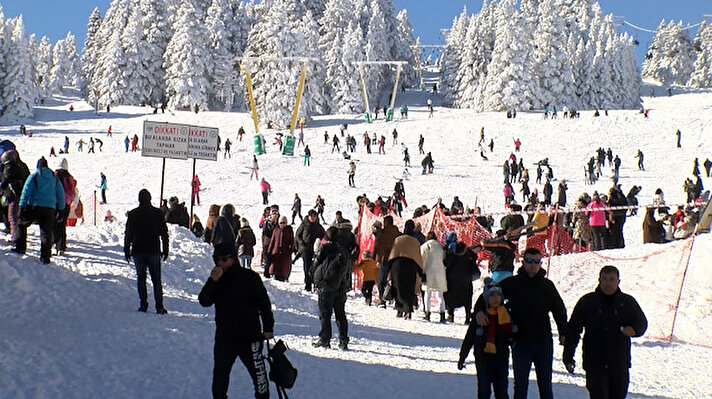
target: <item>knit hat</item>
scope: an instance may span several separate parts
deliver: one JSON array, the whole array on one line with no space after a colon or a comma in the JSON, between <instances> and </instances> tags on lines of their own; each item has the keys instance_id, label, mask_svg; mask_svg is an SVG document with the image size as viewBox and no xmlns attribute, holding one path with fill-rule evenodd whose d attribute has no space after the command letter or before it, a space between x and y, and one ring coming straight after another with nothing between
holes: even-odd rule
<instances>
[{"instance_id":1,"label":"knit hat","mask_svg":"<svg viewBox=\"0 0 712 399\"><path fill-rule=\"evenodd\" d=\"M498 283L493 280L489 277L484 279L484 290L483 295L486 305L491 294L498 293L502 298L503 296L501 288Z\"/></svg>"},{"instance_id":2,"label":"knit hat","mask_svg":"<svg viewBox=\"0 0 712 399\"><path fill-rule=\"evenodd\" d=\"M47 160L43 157L42 157L38 160L37 165L38 170L39 168L48 167L48 164Z\"/></svg>"},{"instance_id":3,"label":"knit hat","mask_svg":"<svg viewBox=\"0 0 712 399\"><path fill-rule=\"evenodd\" d=\"M56 168L58 170L63 170L68 171L68 162L66 158L62 158L58 160Z\"/></svg>"},{"instance_id":4,"label":"knit hat","mask_svg":"<svg viewBox=\"0 0 712 399\"><path fill-rule=\"evenodd\" d=\"M226 256L230 256L236 259L237 257L237 251L235 245L231 241L227 243L223 243L217 244L214 248L213 259L217 265L217 259Z\"/></svg>"},{"instance_id":5,"label":"knit hat","mask_svg":"<svg viewBox=\"0 0 712 399\"><path fill-rule=\"evenodd\" d=\"M270 208L270 213L273 214L277 214L279 213L279 209L278 205L272 205Z\"/></svg>"}]
</instances>

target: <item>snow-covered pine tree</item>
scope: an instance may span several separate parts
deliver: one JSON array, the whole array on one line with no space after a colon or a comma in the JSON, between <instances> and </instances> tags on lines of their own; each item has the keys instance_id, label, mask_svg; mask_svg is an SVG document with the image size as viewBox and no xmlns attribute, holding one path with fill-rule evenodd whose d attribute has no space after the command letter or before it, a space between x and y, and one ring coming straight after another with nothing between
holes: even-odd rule
<instances>
[{"instance_id":1,"label":"snow-covered pine tree","mask_svg":"<svg viewBox=\"0 0 712 399\"><path fill-rule=\"evenodd\" d=\"M52 64L52 44L49 38L45 36L43 36L38 44L35 75L38 86L38 95L40 99L48 99L52 94L50 82L50 71Z\"/></svg>"},{"instance_id":2,"label":"snow-covered pine tree","mask_svg":"<svg viewBox=\"0 0 712 399\"><path fill-rule=\"evenodd\" d=\"M26 34L22 16L5 20L5 40L10 40L6 48L4 69L5 74L2 80L2 102L3 106L1 116L6 117L16 117L23 118L32 117L33 113L32 107L37 96L35 85L33 78L34 72L28 49L28 38Z\"/></svg>"},{"instance_id":3,"label":"snow-covered pine tree","mask_svg":"<svg viewBox=\"0 0 712 399\"><path fill-rule=\"evenodd\" d=\"M688 30L683 28L681 20L677 25L674 21L670 21L666 26L663 20L656 31L647 56L643 64L643 77L653 79L663 84L678 84L683 85L687 83L693 71L693 63L695 59L695 49L690 39Z\"/></svg>"},{"instance_id":4,"label":"snow-covered pine tree","mask_svg":"<svg viewBox=\"0 0 712 399\"><path fill-rule=\"evenodd\" d=\"M452 105L456 103L458 99L458 93L459 83L457 80L457 72L460 67L462 53L466 50L464 46L467 26L469 19L466 7L463 7L463 11L458 16L454 18L453 23L446 38L441 63L441 82L439 90L444 94L445 102Z\"/></svg>"},{"instance_id":5,"label":"snow-covered pine tree","mask_svg":"<svg viewBox=\"0 0 712 399\"><path fill-rule=\"evenodd\" d=\"M526 31L522 15L515 10L514 0L504 0L497 9L496 43L492 55L492 59L488 67L485 92L485 109L492 111L503 111L511 109L522 110L531 110L536 100L535 77L532 72L531 58L532 60L531 34Z\"/></svg>"},{"instance_id":6,"label":"snow-covered pine tree","mask_svg":"<svg viewBox=\"0 0 712 399\"><path fill-rule=\"evenodd\" d=\"M354 63L360 61L364 60L363 52L364 44L360 27L356 20L349 22L342 40L340 59L338 63L343 67L339 72L340 78L336 79L332 79L332 90L336 113L342 114L351 113L359 113L363 111L364 107L361 95L360 85L357 68Z\"/></svg>"},{"instance_id":7,"label":"snow-covered pine tree","mask_svg":"<svg viewBox=\"0 0 712 399\"><path fill-rule=\"evenodd\" d=\"M574 98L569 106L574 109L590 109L593 102L592 93L592 88L595 84L592 73L593 58L594 56L592 43L586 44L583 36L579 36L579 40L576 46L576 53L572 63L572 70L574 90Z\"/></svg>"},{"instance_id":8,"label":"snow-covered pine tree","mask_svg":"<svg viewBox=\"0 0 712 399\"><path fill-rule=\"evenodd\" d=\"M538 94L539 106L557 107L561 109L563 105L569 105L573 97L573 81L571 61L564 50L564 46L568 39L565 33L564 21L559 17L559 12L554 6L552 0L542 0L539 4L539 21L534 36L534 57L535 73L538 77Z\"/></svg>"},{"instance_id":9,"label":"snow-covered pine tree","mask_svg":"<svg viewBox=\"0 0 712 399\"><path fill-rule=\"evenodd\" d=\"M305 8L311 12L312 16L316 21L320 21L325 11L328 0L303 0Z\"/></svg>"},{"instance_id":10,"label":"snow-covered pine tree","mask_svg":"<svg viewBox=\"0 0 712 399\"><path fill-rule=\"evenodd\" d=\"M322 65L318 61L321 57L318 47L318 25L309 11L296 2L273 1L269 3L262 18L257 21L250 32L245 57L257 56L282 58L287 57L310 57L318 60L308 63L307 79L300 105L299 115L309 118L313 114L322 112L325 102L323 91L324 74ZM285 127L289 125L295 101L295 96L303 63L299 60L263 61L252 62L253 91L259 116L264 121L270 121L276 126Z\"/></svg>"},{"instance_id":11,"label":"snow-covered pine tree","mask_svg":"<svg viewBox=\"0 0 712 399\"><path fill-rule=\"evenodd\" d=\"M620 66L622 73L621 84L618 90L622 93L621 104L618 106L625 109L637 109L641 108L641 88L642 84L640 70L637 63L637 59L635 53L635 40L625 32L623 35L618 37L618 56L620 60Z\"/></svg>"},{"instance_id":12,"label":"snow-covered pine tree","mask_svg":"<svg viewBox=\"0 0 712 399\"><path fill-rule=\"evenodd\" d=\"M142 20L140 25L144 26L143 39L139 47L141 66L143 71L141 75L142 81L141 90L139 94L141 100L147 104L155 106L165 101L165 89L166 85L165 78L165 70L163 66L163 57L169 41L173 33L173 29L169 22L168 11L164 2L149 0L140 0L140 7L142 11Z\"/></svg>"},{"instance_id":13,"label":"snow-covered pine tree","mask_svg":"<svg viewBox=\"0 0 712 399\"><path fill-rule=\"evenodd\" d=\"M407 61L408 63L404 68L400 78L401 84L409 86L415 84L418 79L420 64L420 59L416 55L416 40L414 36L414 31L408 17L408 12L404 9L399 12L396 17L397 24L395 45L393 57L394 60Z\"/></svg>"},{"instance_id":14,"label":"snow-covered pine tree","mask_svg":"<svg viewBox=\"0 0 712 399\"><path fill-rule=\"evenodd\" d=\"M66 37L60 40L54 45L52 55L52 65L50 71L50 86L53 92L57 92L61 91L63 87L76 85L79 81L79 77L81 72L81 67L79 57L76 46L76 39L72 33L68 32Z\"/></svg>"},{"instance_id":15,"label":"snow-covered pine tree","mask_svg":"<svg viewBox=\"0 0 712 399\"><path fill-rule=\"evenodd\" d=\"M130 0L112 0L98 30L95 35L96 52L95 63L93 73L89 79L86 91L87 101L103 107L109 103L101 103L100 97L107 101L112 98L117 101L112 104L119 104L124 100L120 88L124 86L122 72L126 63L121 46L121 34L125 28L130 11Z\"/></svg>"},{"instance_id":16,"label":"snow-covered pine tree","mask_svg":"<svg viewBox=\"0 0 712 399\"><path fill-rule=\"evenodd\" d=\"M86 97L86 87L90 81L94 71L96 60L100 46L97 42L97 33L101 25L102 17L98 7L95 7L89 17L89 20L87 24L87 30L81 59L82 63L82 89Z\"/></svg>"},{"instance_id":17,"label":"snow-covered pine tree","mask_svg":"<svg viewBox=\"0 0 712 399\"><path fill-rule=\"evenodd\" d=\"M464 50L456 73L457 91L457 97L452 106L459 108L474 108L477 85L481 70L475 70L476 66L479 62L478 58L481 56L477 51L480 47L479 38L480 31L479 26L481 19L480 14L469 16L465 35Z\"/></svg>"},{"instance_id":18,"label":"snow-covered pine tree","mask_svg":"<svg viewBox=\"0 0 712 399\"><path fill-rule=\"evenodd\" d=\"M230 34L226 27L226 22L232 18L232 10L226 0L213 0L206 12L205 24L208 30L210 45L210 57L212 61L208 64L211 87L210 103L212 108L228 111L232 108L238 86L238 77L237 65L234 59L235 55L231 52Z\"/></svg>"},{"instance_id":19,"label":"snow-covered pine tree","mask_svg":"<svg viewBox=\"0 0 712 399\"><path fill-rule=\"evenodd\" d=\"M391 61L391 49L389 45L384 17L379 0L371 0L371 15L365 40L366 44L366 61ZM390 67L379 65L370 65L365 67L364 77L370 102L374 105L379 102L382 107L387 101L387 95L382 96L382 90L386 90L387 84L387 71Z\"/></svg>"},{"instance_id":20,"label":"snow-covered pine tree","mask_svg":"<svg viewBox=\"0 0 712 399\"><path fill-rule=\"evenodd\" d=\"M343 45L345 44L346 28L356 26L361 37L360 42L363 40L357 18L352 11L349 3L341 0L331 0L327 3L322 17L319 21L320 28L319 47L322 52L326 69L326 80L327 110L334 111L341 108L340 101L337 97L337 91L348 78L347 72L356 69L347 67L343 64L344 58L344 52ZM362 56L364 49L356 48L358 56ZM352 89L361 90L358 85ZM356 54L351 56L355 58Z\"/></svg>"},{"instance_id":21,"label":"snow-covered pine tree","mask_svg":"<svg viewBox=\"0 0 712 399\"><path fill-rule=\"evenodd\" d=\"M208 39L208 33L202 22L198 17L199 13L193 0L182 0L173 27L174 33L169 42L163 57L166 74L166 94L169 99L169 106L180 109L203 110L208 110L208 98L210 90L210 84L208 77L210 57Z\"/></svg>"},{"instance_id":22,"label":"snow-covered pine tree","mask_svg":"<svg viewBox=\"0 0 712 399\"><path fill-rule=\"evenodd\" d=\"M479 74L476 77L476 85L474 103L474 107L476 111L480 112L484 110L484 104L486 99L484 95L487 72L488 66L491 61L496 38L496 12L498 5L495 1L488 3L487 0L483 0L483 5L479 17L480 18L478 38L479 42L475 49L478 54L476 58L478 62L473 69L473 74Z\"/></svg>"},{"instance_id":23,"label":"snow-covered pine tree","mask_svg":"<svg viewBox=\"0 0 712 399\"><path fill-rule=\"evenodd\" d=\"M712 27L705 21L703 21L694 39L693 44L697 54L697 57L694 64L694 69L689 81L689 85L695 87L708 87L712 86Z\"/></svg>"}]
</instances>

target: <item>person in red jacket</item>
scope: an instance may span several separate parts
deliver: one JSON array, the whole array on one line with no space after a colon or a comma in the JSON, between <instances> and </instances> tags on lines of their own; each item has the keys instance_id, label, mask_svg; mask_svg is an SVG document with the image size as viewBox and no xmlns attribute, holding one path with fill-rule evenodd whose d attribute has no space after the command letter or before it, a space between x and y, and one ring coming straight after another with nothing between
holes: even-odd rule
<instances>
[{"instance_id":1,"label":"person in red jacket","mask_svg":"<svg viewBox=\"0 0 712 399\"><path fill-rule=\"evenodd\" d=\"M199 194L201 183L197 174L193 176L192 185L192 197L191 202L196 205L200 207L200 199Z\"/></svg>"},{"instance_id":2,"label":"person in red jacket","mask_svg":"<svg viewBox=\"0 0 712 399\"><path fill-rule=\"evenodd\" d=\"M592 232L592 239L591 250L600 250L605 249L605 235L607 234L606 221L608 216L607 205L599 197L598 192L594 192L590 203L588 204L586 214L588 217Z\"/></svg>"},{"instance_id":3,"label":"person in red jacket","mask_svg":"<svg viewBox=\"0 0 712 399\"><path fill-rule=\"evenodd\" d=\"M271 193L271 186L263 177L260 182L260 188L262 195L263 200L263 204L266 205L269 203L268 196L269 198L269 193Z\"/></svg>"}]
</instances>

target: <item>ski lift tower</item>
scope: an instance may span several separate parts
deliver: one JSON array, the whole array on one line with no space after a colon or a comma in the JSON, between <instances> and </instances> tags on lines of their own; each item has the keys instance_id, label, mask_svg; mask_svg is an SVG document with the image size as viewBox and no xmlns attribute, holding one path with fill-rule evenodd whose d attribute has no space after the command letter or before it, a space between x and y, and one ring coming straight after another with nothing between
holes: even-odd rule
<instances>
[{"instance_id":1,"label":"ski lift tower","mask_svg":"<svg viewBox=\"0 0 712 399\"><path fill-rule=\"evenodd\" d=\"M394 83L393 91L390 99L389 110L392 115L396 97L399 79L401 73L404 65L408 65L406 61L358 61L353 63L355 64L359 73L360 82L365 109L364 116L367 122L370 122L370 107L365 84L363 67L366 65L379 65L396 66L396 77Z\"/></svg>"},{"instance_id":2,"label":"ski lift tower","mask_svg":"<svg viewBox=\"0 0 712 399\"><path fill-rule=\"evenodd\" d=\"M240 69L245 72L248 95L252 117L255 128L255 133L259 135L259 126L258 119L253 92L251 73L255 63L262 61L271 62L288 62L290 61L301 62L301 73L297 91L296 100L290 124L290 135L292 135L295 129L300 102L304 87L306 76L308 63L318 61L314 58L302 57L283 57L256 56L252 57L235 57L234 60L240 62Z\"/></svg>"}]
</instances>

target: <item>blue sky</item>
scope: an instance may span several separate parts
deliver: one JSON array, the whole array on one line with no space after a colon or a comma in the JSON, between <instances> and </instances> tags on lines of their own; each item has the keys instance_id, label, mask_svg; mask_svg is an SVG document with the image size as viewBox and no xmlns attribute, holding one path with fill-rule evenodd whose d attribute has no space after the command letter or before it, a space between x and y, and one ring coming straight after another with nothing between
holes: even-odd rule
<instances>
[{"instance_id":1,"label":"blue sky","mask_svg":"<svg viewBox=\"0 0 712 399\"><path fill-rule=\"evenodd\" d=\"M67 31L73 31L81 48L83 43L88 17L94 7L98 7L103 15L111 0L0 0L1 5L7 18L22 14L28 31L39 36L47 35L53 42L65 36ZM662 19L682 20L684 24L694 24L703 20L703 14L712 14L712 0L599 0L604 12L624 17L633 24L654 30ZM407 8L417 36L421 36L421 44L442 44L443 40L438 29L450 27L453 18L462 11L463 6L467 6L469 13L477 12L481 8L482 0L459 0L393 0L397 9ZM644 54L652 38L652 34L625 27L641 44L638 50L639 59Z\"/></svg>"}]
</instances>

